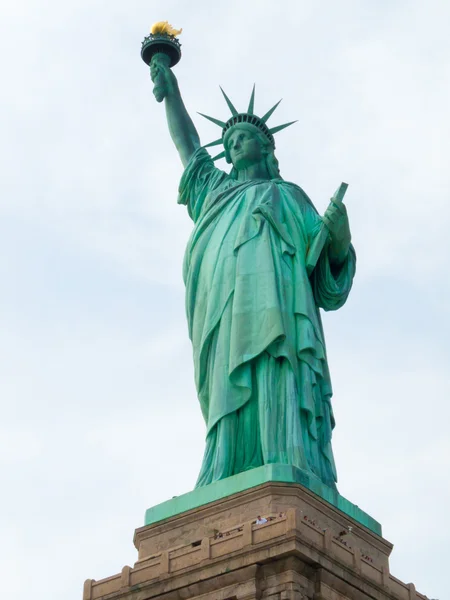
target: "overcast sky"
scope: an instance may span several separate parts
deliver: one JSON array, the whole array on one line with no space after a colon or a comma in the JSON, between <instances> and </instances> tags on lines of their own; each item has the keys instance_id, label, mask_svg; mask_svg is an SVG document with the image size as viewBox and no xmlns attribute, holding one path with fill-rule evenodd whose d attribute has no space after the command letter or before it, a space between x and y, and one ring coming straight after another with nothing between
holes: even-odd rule
<instances>
[{"instance_id":1,"label":"overcast sky","mask_svg":"<svg viewBox=\"0 0 450 600\"><path fill-rule=\"evenodd\" d=\"M175 203L182 166L167 133L163 106L154 101L148 69L140 59L140 44L153 22L167 19L183 30L183 58L175 70L186 103L204 143L216 138L219 130L196 114L196 110L224 119L229 115L218 86L222 85L238 108L245 110L252 85L256 82L255 112L263 115L281 96L284 100L270 121L274 125L298 118L298 123L277 135L277 153L283 177L302 186L322 214L340 181L350 182L346 198L358 260L355 284L345 308L323 318L334 390L333 404L337 423L333 441L341 494L382 523L384 536L395 545L390 564L392 573L431 598L446 599L448 587L450 378L449 374L450 100L449 0L323 0L131 1L103 0L3 0L0 11L1 94L0 101L0 400L1 530L0 559L3 595L11 600L81 599L83 580L110 576L138 558L131 540L148 507L192 489L200 467L205 431L195 392L181 276L182 256L192 225L185 208Z\"/></svg>"}]
</instances>

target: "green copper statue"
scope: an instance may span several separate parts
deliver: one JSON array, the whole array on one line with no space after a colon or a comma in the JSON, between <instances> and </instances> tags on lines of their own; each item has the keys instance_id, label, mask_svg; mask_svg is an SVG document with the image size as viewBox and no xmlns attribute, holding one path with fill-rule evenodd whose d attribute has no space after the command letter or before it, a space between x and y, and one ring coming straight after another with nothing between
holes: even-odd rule
<instances>
[{"instance_id":1,"label":"green copper statue","mask_svg":"<svg viewBox=\"0 0 450 600\"><path fill-rule=\"evenodd\" d=\"M207 428L206 447L197 486L201 486L268 463L292 464L334 489L337 479L331 444L334 422L331 404L332 391L319 309L336 310L344 304L351 289L356 263L345 205L334 198L322 219L301 187L282 179L275 154L273 134L287 125L269 129L266 123L276 106L261 118L254 115L254 89L246 113L239 113L224 93L225 99L232 114L226 122L208 118L222 127L222 137L208 146L223 144L225 160L232 165L230 174L220 170L200 142L198 133L185 107L169 61L163 53L154 55L150 61L152 81L158 82L157 101L164 100L169 131L185 169L180 183L178 203L185 204L195 225L185 253L186 310L193 349L197 392ZM312 267L307 269L308 253L326 227L325 244Z\"/></svg>"}]
</instances>

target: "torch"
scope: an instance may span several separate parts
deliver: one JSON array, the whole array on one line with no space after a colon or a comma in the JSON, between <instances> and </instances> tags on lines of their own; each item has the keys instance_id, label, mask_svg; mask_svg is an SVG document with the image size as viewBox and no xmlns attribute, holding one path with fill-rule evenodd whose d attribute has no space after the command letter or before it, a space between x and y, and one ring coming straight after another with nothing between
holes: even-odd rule
<instances>
[{"instance_id":1,"label":"torch","mask_svg":"<svg viewBox=\"0 0 450 600\"><path fill-rule=\"evenodd\" d=\"M157 23L152 26L150 35L144 38L141 49L141 56L144 62L149 66L158 64L159 63L171 68L177 64L181 57L181 45L177 37L182 31L182 29L178 30L174 29L167 21ZM161 102L164 98L166 94L164 79L162 75L158 74L154 80L154 87L153 92L157 101Z\"/></svg>"}]
</instances>

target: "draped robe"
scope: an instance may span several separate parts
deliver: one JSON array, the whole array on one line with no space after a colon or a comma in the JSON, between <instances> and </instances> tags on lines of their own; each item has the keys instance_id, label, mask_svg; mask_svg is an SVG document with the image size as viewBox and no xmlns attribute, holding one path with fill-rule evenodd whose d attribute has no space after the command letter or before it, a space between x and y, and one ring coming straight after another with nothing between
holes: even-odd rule
<instances>
[{"instance_id":1,"label":"draped robe","mask_svg":"<svg viewBox=\"0 0 450 600\"><path fill-rule=\"evenodd\" d=\"M183 273L186 289L186 312L193 349L196 387L207 429L206 448L197 487L267 463L291 464L307 471L333 488L337 479L330 438L334 422L331 401L332 391L319 309L336 310L344 304L350 291L357 260L352 246L344 263L338 267L331 265L326 247L309 278L305 264L308 250L323 223L312 203L300 187L281 179L238 181L216 167L205 149L197 149L185 170L179 186L179 203L186 205L195 225L185 252Z\"/></svg>"}]
</instances>

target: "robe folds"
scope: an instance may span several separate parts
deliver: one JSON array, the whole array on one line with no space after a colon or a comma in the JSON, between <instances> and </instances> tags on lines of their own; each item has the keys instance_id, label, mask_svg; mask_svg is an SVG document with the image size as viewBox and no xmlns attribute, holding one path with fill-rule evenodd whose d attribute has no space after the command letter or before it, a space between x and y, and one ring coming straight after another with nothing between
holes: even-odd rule
<instances>
[{"instance_id":1,"label":"robe folds","mask_svg":"<svg viewBox=\"0 0 450 600\"><path fill-rule=\"evenodd\" d=\"M206 447L197 487L267 463L291 464L311 473L333 488L337 479L330 438L334 422L331 401L332 391L319 308L335 311L344 304L350 291L355 271L356 259L352 246L345 262L337 269L330 265L326 248L322 253L312 274L308 277L305 264L308 250L323 223L312 203L299 186L280 179L239 182L216 167L206 150L200 148L195 152L185 170L180 183L178 202L185 205L195 224L185 254L183 273L186 289L186 308L190 337L193 347L196 388L207 430Z\"/></svg>"}]
</instances>

